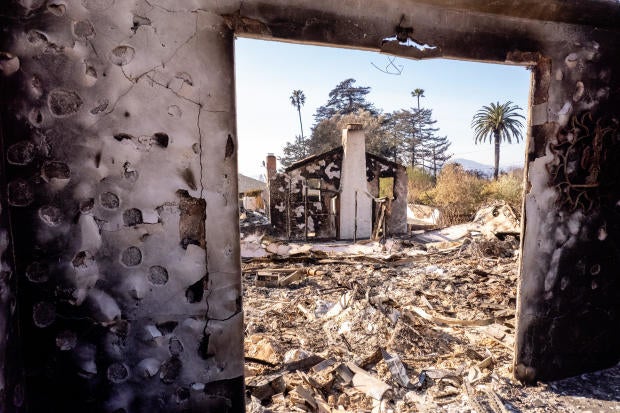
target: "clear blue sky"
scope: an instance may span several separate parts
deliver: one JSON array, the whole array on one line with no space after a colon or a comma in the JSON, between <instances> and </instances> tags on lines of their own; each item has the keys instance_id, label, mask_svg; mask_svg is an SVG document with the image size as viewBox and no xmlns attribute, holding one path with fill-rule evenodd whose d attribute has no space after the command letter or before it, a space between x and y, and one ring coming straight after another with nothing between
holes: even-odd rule
<instances>
[{"instance_id":1,"label":"clear blue sky","mask_svg":"<svg viewBox=\"0 0 620 413\"><path fill-rule=\"evenodd\" d=\"M371 86L367 99L385 112L416 106L416 102L409 93L416 88L424 88L426 97L421 99L420 106L432 109L441 136L447 136L452 143L450 150L454 158L464 158L490 165L493 163L493 148L489 143L474 145L470 123L475 112L484 105L498 101L502 103L509 100L523 108L522 115L526 116L531 73L523 67L438 59L419 61L397 58L394 63L402 69L402 74L397 76L383 73L372 65L384 68L389 62L389 56L371 52L246 39L236 39L237 116L239 151L239 172L256 178L265 173L261 163L269 151L280 156L283 145L300 133L297 110L289 103L292 90L301 89L306 95L306 104L301 108L305 136L309 136L316 108L327 102L329 92L342 80L354 78L359 86ZM505 167L523 164L525 147L522 143L502 146L500 165Z\"/></svg>"}]
</instances>

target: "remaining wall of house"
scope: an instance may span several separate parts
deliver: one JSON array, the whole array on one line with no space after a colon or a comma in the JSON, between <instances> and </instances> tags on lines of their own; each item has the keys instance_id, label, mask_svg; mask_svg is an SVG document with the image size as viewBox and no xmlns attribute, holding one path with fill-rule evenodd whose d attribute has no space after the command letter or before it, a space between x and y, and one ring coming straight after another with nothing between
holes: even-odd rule
<instances>
[{"instance_id":1,"label":"remaining wall of house","mask_svg":"<svg viewBox=\"0 0 620 413\"><path fill-rule=\"evenodd\" d=\"M385 162L381 158L367 153L366 158L366 171L369 190L373 197L379 197L379 180L382 178L393 178L393 198L390 203L390 209L387 218L387 232L392 235L407 234L407 209L408 177L406 169L403 165L390 162Z\"/></svg>"},{"instance_id":2,"label":"remaining wall of house","mask_svg":"<svg viewBox=\"0 0 620 413\"><path fill-rule=\"evenodd\" d=\"M265 208L264 193L265 195L266 191L254 191L243 194L240 194L240 201L244 209L255 211L260 210L264 210Z\"/></svg>"},{"instance_id":3,"label":"remaining wall of house","mask_svg":"<svg viewBox=\"0 0 620 413\"><path fill-rule=\"evenodd\" d=\"M520 288L515 375L522 380L550 379L611 365L620 359L620 279L615 275L620 255L618 111L620 104L620 56L617 52L620 9L614 0L565 1L361 0L190 0L9 0L2 3L0 48L2 153L0 231L1 266L0 277L0 379L2 411L103 411L107 412L242 411L242 327L239 259L233 61L233 34L359 48L418 58L443 57L532 65L534 73ZM430 45L423 49L406 40Z\"/></svg>"},{"instance_id":4,"label":"remaining wall of house","mask_svg":"<svg viewBox=\"0 0 620 413\"><path fill-rule=\"evenodd\" d=\"M305 208L308 207L309 229L318 238L336 238L339 234L336 227L338 225L337 218L331 211L332 198L336 197L340 198L342 182L341 175L343 160L343 148L339 147L328 152L316 156L304 162L298 167L292 166L284 173L275 174L270 182L270 213L272 227L275 233L282 237L289 237L293 239L303 239L305 235ZM384 160L380 157L365 153L366 162L365 197L372 203L371 197L379 197L379 179L383 177L394 177L394 199L391 204L391 211L386 222L389 235L403 234L407 232L406 218L407 180L406 167ZM304 202L304 188L307 181L317 179L322 181L323 194L320 202ZM346 211L353 218L353 204L347 209L343 209L342 202L337 198L337 207L339 211ZM358 238L364 238L359 231ZM287 209L288 202L292 207Z\"/></svg>"},{"instance_id":5,"label":"remaining wall of house","mask_svg":"<svg viewBox=\"0 0 620 413\"><path fill-rule=\"evenodd\" d=\"M287 170L287 172L274 175L269 183L270 193L270 209L271 223L274 230L280 236L295 239L304 239L306 234L306 207L308 218L308 231L315 234L315 238L335 238L337 234L337 223L331 211L332 207L332 199L337 195L341 181L342 157L342 148L337 148L305 163L297 169ZM305 202L304 198L306 182L312 179L321 180L323 193L320 201Z\"/></svg>"},{"instance_id":6,"label":"remaining wall of house","mask_svg":"<svg viewBox=\"0 0 620 413\"><path fill-rule=\"evenodd\" d=\"M99 411L118 412L241 411L244 405L241 294L238 231L233 33L221 16L206 9L170 12L167 6L142 1L87 0L79 1L4 1L2 16L3 37L0 50L11 53L0 58L2 105L2 213L5 220L0 237L4 260L2 272L2 351L2 400L1 412Z\"/></svg>"}]
</instances>

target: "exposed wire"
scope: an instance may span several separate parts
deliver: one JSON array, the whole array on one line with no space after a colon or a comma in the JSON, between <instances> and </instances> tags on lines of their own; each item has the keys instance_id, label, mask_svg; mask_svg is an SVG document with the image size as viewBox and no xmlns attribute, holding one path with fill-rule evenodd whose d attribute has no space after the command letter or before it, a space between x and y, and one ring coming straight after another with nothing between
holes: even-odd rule
<instances>
[{"instance_id":1,"label":"exposed wire","mask_svg":"<svg viewBox=\"0 0 620 413\"><path fill-rule=\"evenodd\" d=\"M387 57L388 62L383 70L382 68L381 68L375 64L376 63L371 62L371 65L383 73L391 75L395 75L397 76L402 74L404 67L404 65L395 65L396 57Z\"/></svg>"}]
</instances>

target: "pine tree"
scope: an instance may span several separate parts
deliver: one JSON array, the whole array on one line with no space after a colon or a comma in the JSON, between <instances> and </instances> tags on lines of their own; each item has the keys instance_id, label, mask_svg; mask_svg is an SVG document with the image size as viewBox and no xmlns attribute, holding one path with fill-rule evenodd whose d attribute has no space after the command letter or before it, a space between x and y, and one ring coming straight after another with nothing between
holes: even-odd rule
<instances>
[{"instance_id":1,"label":"pine tree","mask_svg":"<svg viewBox=\"0 0 620 413\"><path fill-rule=\"evenodd\" d=\"M287 142L283 149L283 155L278 159L283 167L287 167L294 163L311 155L309 142L311 140L302 138L301 136L297 135L293 142Z\"/></svg>"},{"instance_id":2,"label":"pine tree","mask_svg":"<svg viewBox=\"0 0 620 413\"><path fill-rule=\"evenodd\" d=\"M378 113L372 104L366 100L366 96L370 93L371 88L363 86L354 86L357 80L350 78L339 83L335 88L330 91L328 103L318 108L314 116L317 123L323 120L329 119L337 115L345 115L357 112L361 109L369 112L374 115Z\"/></svg>"},{"instance_id":3,"label":"pine tree","mask_svg":"<svg viewBox=\"0 0 620 413\"><path fill-rule=\"evenodd\" d=\"M428 137L423 143L423 168L431 173L434 178L436 179L438 173L446 162L450 159L452 155L448 154L448 150L451 145L451 143L446 136L442 137L434 135Z\"/></svg>"},{"instance_id":4,"label":"pine tree","mask_svg":"<svg viewBox=\"0 0 620 413\"><path fill-rule=\"evenodd\" d=\"M413 108L410 110L401 110L393 112L389 118L389 129L395 141L398 142L398 158L401 162L410 164L413 167L419 166L424 168L424 160L428 155L425 151L425 145L428 140L434 137L438 129L434 127L436 121L432 119L432 109L417 109Z\"/></svg>"}]
</instances>

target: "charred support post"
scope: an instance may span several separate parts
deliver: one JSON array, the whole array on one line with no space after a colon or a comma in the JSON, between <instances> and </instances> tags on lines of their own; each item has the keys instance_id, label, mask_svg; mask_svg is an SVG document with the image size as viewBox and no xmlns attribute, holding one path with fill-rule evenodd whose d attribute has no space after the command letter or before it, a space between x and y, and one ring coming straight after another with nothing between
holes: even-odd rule
<instances>
[{"instance_id":1,"label":"charred support post","mask_svg":"<svg viewBox=\"0 0 620 413\"><path fill-rule=\"evenodd\" d=\"M267 194L270 194L273 188L271 187L276 184L273 181L277 171L276 158L273 153L268 153L265 164L266 168L267 186ZM272 214L271 211L272 207L271 202L270 195L269 195L266 207L266 211L270 219Z\"/></svg>"},{"instance_id":2,"label":"charred support post","mask_svg":"<svg viewBox=\"0 0 620 413\"><path fill-rule=\"evenodd\" d=\"M620 263L618 206L620 197L618 165L620 158L620 119L618 115L619 97L609 91L618 90L620 83L610 73L620 71L620 62L611 43L618 35L605 39L585 39L560 49L550 49L548 57L539 55L534 69L531 99L530 140L528 144L528 178L529 190L525 198L525 227L518 304L518 325L516 338L515 377L527 382L558 378L612 365L620 359L620 282L616 272Z\"/></svg>"},{"instance_id":3,"label":"charred support post","mask_svg":"<svg viewBox=\"0 0 620 413\"><path fill-rule=\"evenodd\" d=\"M304 188L304 238L307 242L308 236L308 185L306 181Z\"/></svg>"}]
</instances>

